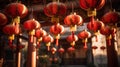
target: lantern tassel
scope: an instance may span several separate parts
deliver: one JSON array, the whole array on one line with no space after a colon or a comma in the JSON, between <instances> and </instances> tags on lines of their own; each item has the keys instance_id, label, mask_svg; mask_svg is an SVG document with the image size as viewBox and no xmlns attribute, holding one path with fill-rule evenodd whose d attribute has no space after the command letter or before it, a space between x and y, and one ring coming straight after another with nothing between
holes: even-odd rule
<instances>
[{"instance_id":1,"label":"lantern tassel","mask_svg":"<svg viewBox=\"0 0 120 67\"><path fill-rule=\"evenodd\" d=\"M60 45L59 44L58 41L59 43L59 39L56 39L56 46Z\"/></svg>"},{"instance_id":2,"label":"lantern tassel","mask_svg":"<svg viewBox=\"0 0 120 67\"><path fill-rule=\"evenodd\" d=\"M56 40L56 46L60 45L59 44L60 34L58 34L55 36Z\"/></svg>"},{"instance_id":3,"label":"lantern tassel","mask_svg":"<svg viewBox=\"0 0 120 67\"><path fill-rule=\"evenodd\" d=\"M87 49L87 39L86 37L83 41L84 45L83 49L84 48Z\"/></svg>"},{"instance_id":4,"label":"lantern tassel","mask_svg":"<svg viewBox=\"0 0 120 67\"><path fill-rule=\"evenodd\" d=\"M41 46L40 43L42 41L42 37L40 37L37 41L37 48L39 48Z\"/></svg>"},{"instance_id":5,"label":"lantern tassel","mask_svg":"<svg viewBox=\"0 0 120 67\"><path fill-rule=\"evenodd\" d=\"M47 44L46 42L47 50L50 51L50 42L48 42Z\"/></svg>"},{"instance_id":6,"label":"lantern tassel","mask_svg":"<svg viewBox=\"0 0 120 67\"><path fill-rule=\"evenodd\" d=\"M107 39L109 47L110 45L111 47L111 42L112 36L110 34Z\"/></svg>"},{"instance_id":7,"label":"lantern tassel","mask_svg":"<svg viewBox=\"0 0 120 67\"><path fill-rule=\"evenodd\" d=\"M29 38L30 43L33 43L33 35L30 35Z\"/></svg>"},{"instance_id":8,"label":"lantern tassel","mask_svg":"<svg viewBox=\"0 0 120 67\"><path fill-rule=\"evenodd\" d=\"M47 46L47 50L50 51L50 46Z\"/></svg>"},{"instance_id":9,"label":"lantern tassel","mask_svg":"<svg viewBox=\"0 0 120 67\"><path fill-rule=\"evenodd\" d=\"M94 16L91 16L91 21L92 25L91 23L92 27L91 25L92 28L94 24Z\"/></svg>"},{"instance_id":10,"label":"lantern tassel","mask_svg":"<svg viewBox=\"0 0 120 67\"><path fill-rule=\"evenodd\" d=\"M83 48L87 49L87 44L88 43L84 42L84 47Z\"/></svg>"}]
</instances>

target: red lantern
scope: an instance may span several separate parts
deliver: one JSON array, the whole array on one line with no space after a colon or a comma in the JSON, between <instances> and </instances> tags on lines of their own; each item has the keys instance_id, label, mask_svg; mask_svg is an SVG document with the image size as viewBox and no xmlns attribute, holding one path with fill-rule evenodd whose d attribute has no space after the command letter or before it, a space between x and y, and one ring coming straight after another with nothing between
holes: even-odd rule
<instances>
[{"instance_id":1,"label":"red lantern","mask_svg":"<svg viewBox=\"0 0 120 67\"><path fill-rule=\"evenodd\" d=\"M67 41L71 43L71 46L74 46L76 41L78 41L78 37L75 35L70 35L67 37Z\"/></svg>"},{"instance_id":2,"label":"red lantern","mask_svg":"<svg viewBox=\"0 0 120 67\"><path fill-rule=\"evenodd\" d=\"M62 54L65 50L63 49L65 48L60 47L62 48L59 48L58 52L59 50L59 54L60 52Z\"/></svg>"},{"instance_id":3,"label":"red lantern","mask_svg":"<svg viewBox=\"0 0 120 67\"><path fill-rule=\"evenodd\" d=\"M50 48L49 49L51 42L55 41L54 40L53 37L49 35L43 37L43 42L45 42L47 47L49 48L47 48L49 52Z\"/></svg>"},{"instance_id":4,"label":"red lantern","mask_svg":"<svg viewBox=\"0 0 120 67\"><path fill-rule=\"evenodd\" d=\"M76 27L74 26L78 25L82 25L83 20L81 16L77 15L76 14L75 12L74 14L68 15L69 16L65 17L64 22L66 25L71 26L71 31L76 31Z\"/></svg>"},{"instance_id":5,"label":"red lantern","mask_svg":"<svg viewBox=\"0 0 120 67\"><path fill-rule=\"evenodd\" d=\"M50 32L55 35L61 34L64 33L64 27L58 23L50 27Z\"/></svg>"},{"instance_id":6,"label":"red lantern","mask_svg":"<svg viewBox=\"0 0 120 67\"><path fill-rule=\"evenodd\" d=\"M102 25L103 27L102 21L99 21L98 20L94 21L92 23L92 21L87 24L87 28L92 31L95 32L96 32L101 29Z\"/></svg>"},{"instance_id":7,"label":"red lantern","mask_svg":"<svg viewBox=\"0 0 120 67\"><path fill-rule=\"evenodd\" d=\"M85 30L83 31L78 34L78 38L83 39L84 47L85 48L87 48L87 38L91 37L91 33Z\"/></svg>"},{"instance_id":8,"label":"red lantern","mask_svg":"<svg viewBox=\"0 0 120 67\"><path fill-rule=\"evenodd\" d=\"M111 34L111 30L110 26L104 26L100 29L100 33L104 35L109 36Z\"/></svg>"},{"instance_id":9,"label":"red lantern","mask_svg":"<svg viewBox=\"0 0 120 67\"><path fill-rule=\"evenodd\" d=\"M102 24L102 21L97 20L95 22L93 17L92 17L90 22L87 24L87 28L91 31L93 31L96 38L96 43L98 41L97 34L98 34L98 30L100 30L102 26L104 26L103 22Z\"/></svg>"},{"instance_id":10,"label":"red lantern","mask_svg":"<svg viewBox=\"0 0 120 67\"><path fill-rule=\"evenodd\" d=\"M25 29L29 31L29 36L30 34L29 39L29 40L32 44L33 42L33 35L35 35L35 29L40 28L40 24L37 20L31 19L26 21L25 21L23 25Z\"/></svg>"},{"instance_id":11,"label":"red lantern","mask_svg":"<svg viewBox=\"0 0 120 67\"><path fill-rule=\"evenodd\" d=\"M48 43L49 42L53 42L54 40L52 36L48 35L43 37L43 42Z\"/></svg>"},{"instance_id":12,"label":"red lantern","mask_svg":"<svg viewBox=\"0 0 120 67\"><path fill-rule=\"evenodd\" d=\"M52 54L56 54L55 53L57 50L54 46L51 50Z\"/></svg>"},{"instance_id":13,"label":"red lantern","mask_svg":"<svg viewBox=\"0 0 120 67\"><path fill-rule=\"evenodd\" d=\"M5 25L6 24L8 20L6 16L2 13L0 13L0 26L3 25Z\"/></svg>"},{"instance_id":14,"label":"red lantern","mask_svg":"<svg viewBox=\"0 0 120 67\"><path fill-rule=\"evenodd\" d=\"M14 39L14 35L16 34L19 34L20 30L17 26L13 25L5 25L7 26L3 27L3 32L8 35L9 35L9 44L11 47Z\"/></svg>"},{"instance_id":15,"label":"red lantern","mask_svg":"<svg viewBox=\"0 0 120 67\"><path fill-rule=\"evenodd\" d=\"M115 32L116 34L116 29L114 28L109 27L111 26L105 26L100 29L100 33L106 36L107 44L110 45L111 45L111 40L114 36Z\"/></svg>"},{"instance_id":16,"label":"red lantern","mask_svg":"<svg viewBox=\"0 0 120 67\"><path fill-rule=\"evenodd\" d=\"M66 13L67 7L66 8L65 4L58 2L52 2L46 5L48 6L45 6L44 11L44 12L47 16L51 17L55 16L54 17L62 16Z\"/></svg>"},{"instance_id":17,"label":"red lantern","mask_svg":"<svg viewBox=\"0 0 120 67\"><path fill-rule=\"evenodd\" d=\"M18 17L16 16L20 16L20 18L24 18L28 13L28 9L27 8L24 4L18 3L11 3L8 5L7 6L5 9L5 11L7 15L12 17L13 18Z\"/></svg>"},{"instance_id":18,"label":"red lantern","mask_svg":"<svg viewBox=\"0 0 120 67\"><path fill-rule=\"evenodd\" d=\"M36 29L35 31L35 35L38 39L37 40L37 47L40 47L40 42L42 41L42 37L47 35L47 32L41 28L40 29Z\"/></svg>"},{"instance_id":19,"label":"red lantern","mask_svg":"<svg viewBox=\"0 0 120 67\"><path fill-rule=\"evenodd\" d=\"M6 25L3 29L3 31L4 33L9 35L18 34L20 30L19 28L15 28L17 27L13 25Z\"/></svg>"},{"instance_id":20,"label":"red lantern","mask_svg":"<svg viewBox=\"0 0 120 67\"><path fill-rule=\"evenodd\" d=\"M100 9L104 6L105 2L105 0L79 0L80 6L82 9L86 10L91 9L95 9L99 10Z\"/></svg>"},{"instance_id":21,"label":"red lantern","mask_svg":"<svg viewBox=\"0 0 120 67\"><path fill-rule=\"evenodd\" d=\"M69 46L68 51L71 52L75 51L75 48L71 47L70 48Z\"/></svg>"},{"instance_id":22,"label":"red lantern","mask_svg":"<svg viewBox=\"0 0 120 67\"><path fill-rule=\"evenodd\" d=\"M95 46L92 46L92 49L97 49L99 47Z\"/></svg>"},{"instance_id":23,"label":"red lantern","mask_svg":"<svg viewBox=\"0 0 120 67\"><path fill-rule=\"evenodd\" d=\"M60 38L60 34L64 33L64 27L58 23L50 27L50 32L55 35L56 41L56 46L58 46L58 41Z\"/></svg>"},{"instance_id":24,"label":"red lantern","mask_svg":"<svg viewBox=\"0 0 120 67\"><path fill-rule=\"evenodd\" d=\"M35 36L38 38L42 37L47 35L47 32L41 28L40 29L36 29L35 32Z\"/></svg>"},{"instance_id":25,"label":"red lantern","mask_svg":"<svg viewBox=\"0 0 120 67\"><path fill-rule=\"evenodd\" d=\"M31 19L26 21L25 20L24 24L23 24L25 29L30 31L37 28L40 28L40 24L37 20Z\"/></svg>"},{"instance_id":26,"label":"red lantern","mask_svg":"<svg viewBox=\"0 0 120 67\"><path fill-rule=\"evenodd\" d=\"M78 34L78 37L81 39L89 38L91 35L91 33L85 30L81 32Z\"/></svg>"},{"instance_id":27,"label":"red lantern","mask_svg":"<svg viewBox=\"0 0 120 67\"><path fill-rule=\"evenodd\" d=\"M97 10L101 9L104 5L105 4L105 0L79 0L80 6L81 8L87 11L88 11L88 15L89 17L94 16L96 16L96 10Z\"/></svg>"},{"instance_id":28,"label":"red lantern","mask_svg":"<svg viewBox=\"0 0 120 67\"><path fill-rule=\"evenodd\" d=\"M120 16L117 12L113 11L115 12L112 11L109 11L109 12L105 14L102 18L103 23L107 24L111 24L111 25L119 22L120 20Z\"/></svg>"}]
</instances>

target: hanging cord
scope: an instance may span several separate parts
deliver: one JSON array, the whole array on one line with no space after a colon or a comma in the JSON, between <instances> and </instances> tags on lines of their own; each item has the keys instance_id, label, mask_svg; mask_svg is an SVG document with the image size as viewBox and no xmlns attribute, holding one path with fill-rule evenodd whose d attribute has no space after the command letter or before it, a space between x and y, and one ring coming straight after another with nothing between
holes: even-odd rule
<instances>
[{"instance_id":1,"label":"hanging cord","mask_svg":"<svg viewBox=\"0 0 120 67\"><path fill-rule=\"evenodd\" d=\"M72 11L72 15L74 12L74 4L72 2L72 7L71 5Z\"/></svg>"},{"instance_id":2,"label":"hanging cord","mask_svg":"<svg viewBox=\"0 0 120 67\"><path fill-rule=\"evenodd\" d=\"M113 10L112 6L112 2L113 1L109 0L110 6L110 10Z\"/></svg>"},{"instance_id":3,"label":"hanging cord","mask_svg":"<svg viewBox=\"0 0 120 67\"><path fill-rule=\"evenodd\" d=\"M46 3L46 0L43 0L43 4L45 7Z\"/></svg>"}]
</instances>

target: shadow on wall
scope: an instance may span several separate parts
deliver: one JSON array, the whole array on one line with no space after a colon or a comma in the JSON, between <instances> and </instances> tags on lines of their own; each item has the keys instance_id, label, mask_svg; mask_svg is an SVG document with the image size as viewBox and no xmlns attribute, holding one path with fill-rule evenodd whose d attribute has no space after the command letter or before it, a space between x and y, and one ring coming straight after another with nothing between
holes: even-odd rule
<instances>
[{"instance_id":1,"label":"shadow on wall","mask_svg":"<svg viewBox=\"0 0 120 67\"><path fill-rule=\"evenodd\" d=\"M99 54L101 55L96 55L94 58L94 63L95 67L107 67L107 56L105 55Z\"/></svg>"}]
</instances>

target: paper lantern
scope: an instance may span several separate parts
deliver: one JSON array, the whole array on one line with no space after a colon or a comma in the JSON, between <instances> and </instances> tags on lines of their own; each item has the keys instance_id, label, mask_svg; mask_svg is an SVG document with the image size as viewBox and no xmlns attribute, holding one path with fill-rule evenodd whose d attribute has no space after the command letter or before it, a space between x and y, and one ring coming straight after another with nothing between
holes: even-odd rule
<instances>
[{"instance_id":1,"label":"paper lantern","mask_svg":"<svg viewBox=\"0 0 120 67\"><path fill-rule=\"evenodd\" d=\"M101 28L100 31L101 34L108 36L111 34L111 27L109 26L105 26Z\"/></svg>"},{"instance_id":2,"label":"paper lantern","mask_svg":"<svg viewBox=\"0 0 120 67\"><path fill-rule=\"evenodd\" d=\"M29 36L29 42L33 43L33 37L35 34L35 29L40 28L40 24L37 20L33 19L29 19L31 20L28 20L23 23L23 28L24 26L25 30L28 30L29 34L28 32Z\"/></svg>"},{"instance_id":3,"label":"paper lantern","mask_svg":"<svg viewBox=\"0 0 120 67\"><path fill-rule=\"evenodd\" d=\"M61 34L64 33L64 27L58 23L56 24L51 26L50 28L50 32L55 35Z\"/></svg>"},{"instance_id":4,"label":"paper lantern","mask_svg":"<svg viewBox=\"0 0 120 67\"><path fill-rule=\"evenodd\" d=\"M94 33L101 29L102 25L103 27L103 22L98 20L96 20L92 22L91 20L87 25L87 28L91 31L95 32Z\"/></svg>"},{"instance_id":5,"label":"paper lantern","mask_svg":"<svg viewBox=\"0 0 120 67\"><path fill-rule=\"evenodd\" d=\"M74 52L75 50L75 48L71 47L69 47L68 50L70 52Z\"/></svg>"},{"instance_id":6,"label":"paper lantern","mask_svg":"<svg viewBox=\"0 0 120 67\"><path fill-rule=\"evenodd\" d=\"M24 25L25 30L30 30L28 31L38 28L40 28L40 23L38 21L34 19L30 19L30 20L25 21L23 25Z\"/></svg>"},{"instance_id":7,"label":"paper lantern","mask_svg":"<svg viewBox=\"0 0 120 67\"><path fill-rule=\"evenodd\" d=\"M84 48L87 48L87 41L90 36L91 38L91 33L85 30L79 33L78 34L78 38L82 39L84 44Z\"/></svg>"},{"instance_id":8,"label":"paper lantern","mask_svg":"<svg viewBox=\"0 0 120 67\"><path fill-rule=\"evenodd\" d=\"M54 53L58 50L54 47L52 48L51 49L52 54L56 54Z\"/></svg>"},{"instance_id":9,"label":"paper lantern","mask_svg":"<svg viewBox=\"0 0 120 67\"><path fill-rule=\"evenodd\" d=\"M28 13L28 9L27 8L24 4L20 3L11 3L7 5L5 9L5 13L9 16L12 16L10 17L14 18L18 16L20 16L20 18L24 18Z\"/></svg>"},{"instance_id":10,"label":"paper lantern","mask_svg":"<svg viewBox=\"0 0 120 67\"><path fill-rule=\"evenodd\" d=\"M50 17L54 17L52 16L56 17L57 15L57 17L65 15L67 9L66 5L60 2L53 2L49 3L45 6L44 11L45 15L49 16Z\"/></svg>"},{"instance_id":11,"label":"paper lantern","mask_svg":"<svg viewBox=\"0 0 120 67\"><path fill-rule=\"evenodd\" d=\"M104 26L103 22L98 20L99 19L95 20L94 20L93 16L90 21L87 25L88 30L92 31L93 33L94 31L94 35L96 39L96 43L98 40L97 34L98 35L99 34L99 30L100 30L102 26Z\"/></svg>"},{"instance_id":12,"label":"paper lantern","mask_svg":"<svg viewBox=\"0 0 120 67\"><path fill-rule=\"evenodd\" d=\"M55 36L56 42L56 46L58 46L58 41L60 38L60 34L63 34L64 32L64 27L58 23L50 27L50 32Z\"/></svg>"},{"instance_id":13,"label":"paper lantern","mask_svg":"<svg viewBox=\"0 0 120 67\"><path fill-rule=\"evenodd\" d=\"M100 29L100 33L106 36L106 40L108 45L110 46L111 44L111 39L114 38L115 32L116 34L116 29L112 27L108 26L105 26Z\"/></svg>"},{"instance_id":14,"label":"paper lantern","mask_svg":"<svg viewBox=\"0 0 120 67\"><path fill-rule=\"evenodd\" d=\"M102 20L104 24L112 25L118 23L120 20L120 16L117 12L113 11L110 11L108 12L104 15L103 16L101 20Z\"/></svg>"},{"instance_id":15,"label":"paper lantern","mask_svg":"<svg viewBox=\"0 0 120 67\"><path fill-rule=\"evenodd\" d=\"M92 9L97 9L97 10L101 9L104 5L105 4L105 0L79 0L80 7L85 10Z\"/></svg>"},{"instance_id":16,"label":"paper lantern","mask_svg":"<svg viewBox=\"0 0 120 67\"><path fill-rule=\"evenodd\" d=\"M50 45L54 40L52 36L48 35L43 37L43 42L45 42L47 47L48 51L50 50Z\"/></svg>"},{"instance_id":17,"label":"paper lantern","mask_svg":"<svg viewBox=\"0 0 120 67\"><path fill-rule=\"evenodd\" d=\"M64 53L65 49L64 51L64 48L60 47L62 48L59 48L58 52L61 54Z\"/></svg>"},{"instance_id":18,"label":"paper lantern","mask_svg":"<svg viewBox=\"0 0 120 67\"><path fill-rule=\"evenodd\" d=\"M10 24L11 25L5 25L7 26L3 27L3 32L6 34L10 35L15 34L19 34L20 29L15 26Z\"/></svg>"},{"instance_id":19,"label":"paper lantern","mask_svg":"<svg viewBox=\"0 0 120 67\"><path fill-rule=\"evenodd\" d=\"M36 29L35 32L35 36L38 38L42 37L47 35L47 32L41 28L40 29Z\"/></svg>"},{"instance_id":20,"label":"paper lantern","mask_svg":"<svg viewBox=\"0 0 120 67\"><path fill-rule=\"evenodd\" d=\"M82 17L78 15L75 13L73 14L71 14L65 17L64 21L65 25L71 26L70 27L71 31L76 31L76 25L82 25L83 21Z\"/></svg>"},{"instance_id":21,"label":"paper lantern","mask_svg":"<svg viewBox=\"0 0 120 67\"><path fill-rule=\"evenodd\" d=\"M5 25L6 24L8 20L6 16L2 13L0 13L0 26L3 25Z\"/></svg>"},{"instance_id":22,"label":"paper lantern","mask_svg":"<svg viewBox=\"0 0 120 67\"><path fill-rule=\"evenodd\" d=\"M69 43L71 43L71 46L74 46L76 41L78 41L78 39L77 35L70 35L66 38Z\"/></svg>"},{"instance_id":23,"label":"paper lantern","mask_svg":"<svg viewBox=\"0 0 120 67\"><path fill-rule=\"evenodd\" d=\"M47 32L41 28L39 30L39 28L35 30L35 37L37 37L37 47L40 47L40 42L42 41L42 37L46 36L47 34Z\"/></svg>"},{"instance_id":24,"label":"paper lantern","mask_svg":"<svg viewBox=\"0 0 120 67\"><path fill-rule=\"evenodd\" d=\"M85 10L88 11L88 16L96 16L96 10L97 10L101 9L104 5L105 4L105 0L79 0L80 7Z\"/></svg>"}]
</instances>

